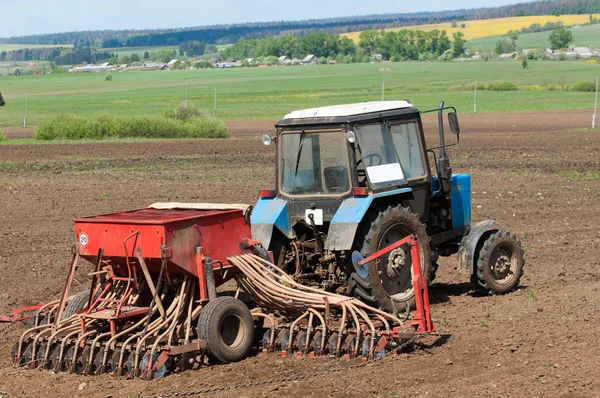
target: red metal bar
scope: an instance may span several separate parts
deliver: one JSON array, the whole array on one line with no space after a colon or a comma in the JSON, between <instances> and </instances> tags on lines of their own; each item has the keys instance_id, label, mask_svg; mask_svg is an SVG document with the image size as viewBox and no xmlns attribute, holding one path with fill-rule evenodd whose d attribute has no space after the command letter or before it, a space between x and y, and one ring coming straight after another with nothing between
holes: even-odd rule
<instances>
[{"instance_id":1,"label":"red metal bar","mask_svg":"<svg viewBox=\"0 0 600 398\"><path fill-rule=\"evenodd\" d=\"M427 280L422 272L418 238L414 233L385 248L376 252L358 263L359 267L371 261L375 260L397 248L403 245L408 245L411 251L411 255L413 276L413 285L415 296L415 302L416 310L412 318L412 326L420 333L427 333L435 331L435 327L432 322L431 318L428 291Z\"/></svg>"},{"instance_id":2,"label":"red metal bar","mask_svg":"<svg viewBox=\"0 0 600 398\"><path fill-rule=\"evenodd\" d=\"M10 323L19 321L26 320L32 317L34 315L24 315L24 313L33 312L37 311L45 305L43 304L39 304L37 305L31 306L19 309L12 312L6 316L0 316L0 322L8 322Z\"/></svg>"},{"instance_id":3,"label":"red metal bar","mask_svg":"<svg viewBox=\"0 0 600 398\"><path fill-rule=\"evenodd\" d=\"M79 258L79 254L77 250L74 250L73 256L67 279L62 294L60 302L58 308L56 318L54 323L54 327L57 328L60 323L61 319L69 293L70 288L74 275L77 264Z\"/></svg>"},{"instance_id":4,"label":"red metal bar","mask_svg":"<svg viewBox=\"0 0 600 398\"><path fill-rule=\"evenodd\" d=\"M427 333L434 332L435 328L432 322L429 303L427 279L422 273L418 239L417 239L416 235L412 235L410 243L413 272L413 283L415 298L416 312L413 316L412 324L419 333Z\"/></svg>"},{"instance_id":5,"label":"red metal bar","mask_svg":"<svg viewBox=\"0 0 600 398\"><path fill-rule=\"evenodd\" d=\"M368 257L362 260L358 264L358 266L362 266L384 255L389 253L395 249L399 247L408 243L414 242L418 241L415 235L410 235L397 242L385 248L380 250Z\"/></svg>"},{"instance_id":6,"label":"red metal bar","mask_svg":"<svg viewBox=\"0 0 600 398\"><path fill-rule=\"evenodd\" d=\"M196 261L197 273L199 282L198 285L199 285L200 301L203 302L208 301L209 298L204 263L205 257L202 253L202 248L197 246L196 251Z\"/></svg>"}]
</instances>

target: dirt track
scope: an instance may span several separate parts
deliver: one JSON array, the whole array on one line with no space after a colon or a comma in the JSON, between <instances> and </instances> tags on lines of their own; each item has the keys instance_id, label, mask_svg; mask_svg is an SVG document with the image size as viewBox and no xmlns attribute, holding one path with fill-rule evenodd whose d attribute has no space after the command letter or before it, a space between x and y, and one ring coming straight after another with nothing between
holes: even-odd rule
<instances>
[{"instance_id":1,"label":"dirt track","mask_svg":"<svg viewBox=\"0 0 600 398\"><path fill-rule=\"evenodd\" d=\"M298 382L221 392L214 396L306 396L459 397L472 396L589 397L600 391L599 349L600 251L600 133L578 129L588 124L590 112L461 116L461 145L451 152L454 171L473 174L473 221L492 218L521 238L528 257L521 290L507 296L483 297L472 296L467 277L457 273L453 257L443 263L431 292L434 323L447 338L425 341L427 348L379 362L376 366L343 369L351 364L325 359L284 359L275 356L252 358L237 364L201 369L150 382L102 377L86 377L10 368L8 357L9 348L25 327L18 325L0 337L0 391L8 392L7 397L94 397L146 395L162 392L176 392L280 377L316 374L315 378ZM272 149L261 146L259 135L272 132L272 121L229 122L233 134L230 140L116 144L112 143L13 146L0 146L0 313L55 297L60 291L66 273L73 237L71 220L75 217L143 207L153 202L171 200L195 202L255 202L257 189L273 186ZM426 130L434 132L433 118L426 121Z\"/></svg>"}]
</instances>

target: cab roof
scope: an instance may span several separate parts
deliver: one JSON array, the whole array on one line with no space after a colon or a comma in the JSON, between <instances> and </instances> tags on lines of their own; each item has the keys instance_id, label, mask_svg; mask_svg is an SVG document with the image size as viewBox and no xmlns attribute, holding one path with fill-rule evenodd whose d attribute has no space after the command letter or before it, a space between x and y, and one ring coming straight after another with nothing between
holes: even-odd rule
<instances>
[{"instance_id":1,"label":"cab roof","mask_svg":"<svg viewBox=\"0 0 600 398\"><path fill-rule=\"evenodd\" d=\"M279 127L302 125L308 125L329 124L334 123L338 124L372 120L398 115L413 114L418 112L408 100L400 101L380 101L366 102L329 106L299 110L294 111L288 114L280 121L275 125Z\"/></svg>"}]
</instances>

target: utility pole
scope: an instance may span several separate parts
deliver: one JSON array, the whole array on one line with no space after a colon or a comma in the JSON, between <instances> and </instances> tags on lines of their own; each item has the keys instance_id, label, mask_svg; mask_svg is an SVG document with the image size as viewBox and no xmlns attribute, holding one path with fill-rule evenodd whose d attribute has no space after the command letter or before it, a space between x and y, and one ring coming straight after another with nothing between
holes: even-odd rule
<instances>
[{"instance_id":1,"label":"utility pole","mask_svg":"<svg viewBox=\"0 0 600 398\"><path fill-rule=\"evenodd\" d=\"M592 129L595 129L596 127L596 119L597 113L598 99L599 83L599 79L597 76L596 80L596 84L595 101L593 118L592 125Z\"/></svg>"},{"instance_id":2,"label":"utility pole","mask_svg":"<svg viewBox=\"0 0 600 398\"><path fill-rule=\"evenodd\" d=\"M477 113L477 81L475 81L474 96L474 113Z\"/></svg>"},{"instance_id":3,"label":"utility pole","mask_svg":"<svg viewBox=\"0 0 600 398\"><path fill-rule=\"evenodd\" d=\"M27 120L28 102L28 90L26 90L25 105L24 119L23 126L25 129L27 126Z\"/></svg>"},{"instance_id":4,"label":"utility pole","mask_svg":"<svg viewBox=\"0 0 600 398\"><path fill-rule=\"evenodd\" d=\"M214 89L214 104L213 117L216 117L217 107L217 87L215 84Z\"/></svg>"},{"instance_id":5,"label":"utility pole","mask_svg":"<svg viewBox=\"0 0 600 398\"><path fill-rule=\"evenodd\" d=\"M188 102L188 96L189 86L189 82L186 82L186 89L185 104L185 108L187 108Z\"/></svg>"},{"instance_id":6,"label":"utility pole","mask_svg":"<svg viewBox=\"0 0 600 398\"><path fill-rule=\"evenodd\" d=\"M382 102L384 101L385 95L385 80L386 74L385 67L383 73L382 90Z\"/></svg>"}]
</instances>

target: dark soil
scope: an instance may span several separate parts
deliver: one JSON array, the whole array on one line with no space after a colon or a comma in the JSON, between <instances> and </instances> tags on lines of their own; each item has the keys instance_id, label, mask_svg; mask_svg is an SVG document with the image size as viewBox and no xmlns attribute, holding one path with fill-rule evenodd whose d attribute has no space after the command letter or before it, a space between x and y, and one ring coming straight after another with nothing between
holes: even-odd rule
<instances>
[{"instance_id":1,"label":"dark soil","mask_svg":"<svg viewBox=\"0 0 600 398\"><path fill-rule=\"evenodd\" d=\"M468 276L457 273L454 256L444 260L431 290L433 321L445 338L428 337L415 352L385 359L373 365L348 368L357 363L326 359L281 358L276 355L254 357L237 364L208 367L149 382L101 376L90 377L11 368L8 350L25 327L18 324L0 336L0 396L15 397L122 397L184 391L292 376L315 376L301 381L215 392L213 396L352 397L376 396L389 397L590 397L600 392L599 349L600 251L600 133L581 129L588 123L589 113L579 112L462 116L461 144L451 151L453 170L472 174L473 220L493 219L519 237L526 250L527 262L520 289L510 295L487 297L472 294ZM230 121L231 139L223 140L0 146L0 313L46 301L60 294L67 271L73 239L72 220L76 217L144 207L158 201L203 202L255 202L258 190L273 187L273 150L260 144L260 135L273 132L273 121ZM435 143L435 117L428 117L425 124L430 144ZM79 269L77 281L82 284L89 269Z\"/></svg>"}]
</instances>

